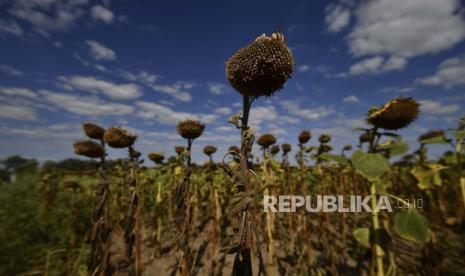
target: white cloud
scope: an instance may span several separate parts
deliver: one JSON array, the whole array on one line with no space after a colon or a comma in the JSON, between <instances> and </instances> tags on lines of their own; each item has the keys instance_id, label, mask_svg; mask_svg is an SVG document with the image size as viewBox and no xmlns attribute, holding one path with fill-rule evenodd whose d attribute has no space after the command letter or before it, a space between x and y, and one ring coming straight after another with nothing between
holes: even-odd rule
<instances>
[{"instance_id":1,"label":"white cloud","mask_svg":"<svg viewBox=\"0 0 465 276\"><path fill-rule=\"evenodd\" d=\"M114 14L108 9L100 5L96 5L92 7L91 11L91 15L93 19L97 20L101 20L107 24L111 23L114 19Z\"/></svg>"},{"instance_id":2,"label":"white cloud","mask_svg":"<svg viewBox=\"0 0 465 276\"><path fill-rule=\"evenodd\" d=\"M58 79L62 81L65 88L70 89L75 89L97 93L101 93L111 98L116 99L134 99L139 97L142 95L142 91L140 87L134 84L129 83L127 84L118 84L107 81L101 80L94 77L86 76L74 76L66 77L62 76Z\"/></svg>"},{"instance_id":3,"label":"white cloud","mask_svg":"<svg viewBox=\"0 0 465 276\"><path fill-rule=\"evenodd\" d=\"M189 102L193 99L191 95L187 90L191 89L194 86L190 83L180 82L176 82L175 84L169 85L165 85L155 84L150 86L152 89L158 92L170 95L171 96L180 101L185 102Z\"/></svg>"},{"instance_id":4,"label":"white cloud","mask_svg":"<svg viewBox=\"0 0 465 276\"><path fill-rule=\"evenodd\" d=\"M420 105L420 110L422 113L434 115L443 115L450 114L456 112L460 110L460 105L456 104L444 104L438 101L434 100L421 100L419 101Z\"/></svg>"},{"instance_id":5,"label":"white cloud","mask_svg":"<svg viewBox=\"0 0 465 276\"><path fill-rule=\"evenodd\" d=\"M31 90L26 88L14 87L0 87L0 94L1 94L9 96L17 96L29 98L35 98L38 96Z\"/></svg>"},{"instance_id":6,"label":"white cloud","mask_svg":"<svg viewBox=\"0 0 465 276\"><path fill-rule=\"evenodd\" d=\"M8 75L13 76L18 76L23 75L23 72L22 72L7 65L1 64L0 65L0 72L1 72Z\"/></svg>"},{"instance_id":7,"label":"white cloud","mask_svg":"<svg viewBox=\"0 0 465 276\"><path fill-rule=\"evenodd\" d=\"M115 103L104 101L96 97L85 97L73 95L57 93L52 92L43 90L40 93L45 101L55 105L59 108L78 115L96 116L103 115L127 115L132 114L134 110L133 106L123 104Z\"/></svg>"},{"instance_id":8,"label":"white cloud","mask_svg":"<svg viewBox=\"0 0 465 276\"><path fill-rule=\"evenodd\" d=\"M27 106L14 105L4 104L0 104L0 117L2 118L15 120L26 121L32 121L37 120L37 114L35 109Z\"/></svg>"},{"instance_id":9,"label":"white cloud","mask_svg":"<svg viewBox=\"0 0 465 276\"><path fill-rule=\"evenodd\" d=\"M405 66L407 62L405 58L397 57L392 56L387 60L379 56L364 59L357 63L356 63L350 67L349 72L350 75L373 74L377 74L390 71L397 70L402 70ZM349 74L344 73L339 76L346 76Z\"/></svg>"},{"instance_id":10,"label":"white cloud","mask_svg":"<svg viewBox=\"0 0 465 276\"><path fill-rule=\"evenodd\" d=\"M298 102L289 100L287 100L280 102L280 103L284 109L286 109L289 114L306 119L313 120L318 120L323 118L335 112L331 107L321 106L313 108L301 108Z\"/></svg>"},{"instance_id":11,"label":"white cloud","mask_svg":"<svg viewBox=\"0 0 465 276\"><path fill-rule=\"evenodd\" d=\"M288 124L296 124L300 123L300 119L295 117L284 115L285 116L280 116L280 121L281 121Z\"/></svg>"},{"instance_id":12,"label":"white cloud","mask_svg":"<svg viewBox=\"0 0 465 276\"><path fill-rule=\"evenodd\" d=\"M221 115L228 115L232 113L232 112L231 108L227 107L219 107L221 108L216 108L214 111L214 113Z\"/></svg>"},{"instance_id":13,"label":"white cloud","mask_svg":"<svg viewBox=\"0 0 465 276\"><path fill-rule=\"evenodd\" d=\"M131 81L135 81L143 84L149 86L155 83L159 78L159 76L148 72L143 70L142 70L137 73L133 73L129 71L118 69L120 70L116 70L116 74L121 77L127 80Z\"/></svg>"},{"instance_id":14,"label":"white cloud","mask_svg":"<svg viewBox=\"0 0 465 276\"><path fill-rule=\"evenodd\" d=\"M219 95L226 94L228 90L227 91L227 87L224 84L220 83L208 83L207 85L210 93L214 95Z\"/></svg>"},{"instance_id":15,"label":"white cloud","mask_svg":"<svg viewBox=\"0 0 465 276\"><path fill-rule=\"evenodd\" d=\"M434 75L421 78L416 80L416 82L425 85L441 85L447 88L452 87L456 85L465 85L465 57L456 57L454 58L447 59L440 64L437 71Z\"/></svg>"},{"instance_id":16,"label":"white cloud","mask_svg":"<svg viewBox=\"0 0 465 276\"><path fill-rule=\"evenodd\" d=\"M3 33L11 34L16 35L22 35L23 33L23 31L21 27L14 21L8 21L1 18L0 19L0 34Z\"/></svg>"},{"instance_id":17,"label":"white cloud","mask_svg":"<svg viewBox=\"0 0 465 276\"><path fill-rule=\"evenodd\" d=\"M297 66L297 72L302 73L304 73L310 70L310 66L306 64L302 64L302 65Z\"/></svg>"},{"instance_id":18,"label":"white cloud","mask_svg":"<svg viewBox=\"0 0 465 276\"><path fill-rule=\"evenodd\" d=\"M338 5L330 4L326 9L326 13L325 22L327 26L328 31L331 32L338 32L340 31L349 25L350 21L351 11L346 7L342 5L336 4Z\"/></svg>"},{"instance_id":19,"label":"white cloud","mask_svg":"<svg viewBox=\"0 0 465 276\"><path fill-rule=\"evenodd\" d=\"M352 95L345 97L343 100L344 103L356 103L360 102L360 100L357 96L353 95Z\"/></svg>"},{"instance_id":20,"label":"white cloud","mask_svg":"<svg viewBox=\"0 0 465 276\"><path fill-rule=\"evenodd\" d=\"M277 120L278 118L278 113L275 107L271 105L267 105L269 106L254 106L251 110L249 116L249 125L250 125L255 128L258 129L263 122L272 122Z\"/></svg>"},{"instance_id":21,"label":"white cloud","mask_svg":"<svg viewBox=\"0 0 465 276\"><path fill-rule=\"evenodd\" d=\"M139 108L137 112L137 115L142 118L148 120L154 120L162 124L175 125L180 121L187 119L196 119L206 124L214 122L218 117L217 115L213 114L196 114L185 112L179 112L172 109L166 106L161 105L157 103L151 102L141 101L137 101L136 104Z\"/></svg>"},{"instance_id":22,"label":"white cloud","mask_svg":"<svg viewBox=\"0 0 465 276\"><path fill-rule=\"evenodd\" d=\"M389 54L394 56L409 57L438 52L450 48L465 38L465 26L462 13L457 11L460 7L460 2L456 0L378 0L362 2L355 12L357 20L356 25L347 37L351 52L356 56L367 55Z\"/></svg>"},{"instance_id":23,"label":"white cloud","mask_svg":"<svg viewBox=\"0 0 465 276\"><path fill-rule=\"evenodd\" d=\"M49 36L51 32L62 31L67 31L74 26L77 20L82 17L85 13L84 7L87 3L87 1L52 1L44 0L38 1L20 0L16 0L8 12L15 17L29 23L37 33L47 36Z\"/></svg>"},{"instance_id":24,"label":"white cloud","mask_svg":"<svg viewBox=\"0 0 465 276\"><path fill-rule=\"evenodd\" d=\"M102 44L98 42L91 40L86 40L86 44L88 45L90 53L95 60L116 60L116 56L115 52Z\"/></svg>"}]
</instances>

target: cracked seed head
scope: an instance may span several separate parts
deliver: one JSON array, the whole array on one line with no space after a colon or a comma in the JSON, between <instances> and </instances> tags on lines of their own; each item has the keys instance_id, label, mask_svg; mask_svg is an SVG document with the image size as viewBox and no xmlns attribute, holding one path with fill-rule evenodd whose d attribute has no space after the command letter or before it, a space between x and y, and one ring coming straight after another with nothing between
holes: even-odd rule
<instances>
[{"instance_id":1,"label":"cracked seed head","mask_svg":"<svg viewBox=\"0 0 465 276\"><path fill-rule=\"evenodd\" d=\"M111 127L107 129L106 128L104 135L104 142L113 148L125 148L133 145L136 140L137 136L133 135L120 127Z\"/></svg>"},{"instance_id":2,"label":"cracked seed head","mask_svg":"<svg viewBox=\"0 0 465 276\"><path fill-rule=\"evenodd\" d=\"M287 46L283 35L274 33L269 37L264 34L256 38L254 42L238 50L226 63L226 76L232 86L241 94L252 97L266 96L270 96L278 90L282 89L284 84L290 77L293 71L294 59L291 51Z\"/></svg>"},{"instance_id":3,"label":"cracked seed head","mask_svg":"<svg viewBox=\"0 0 465 276\"><path fill-rule=\"evenodd\" d=\"M369 112L366 119L368 123L376 127L381 128L388 130L397 130L406 127L416 119L418 115L419 111L419 104L415 100L411 98L406 98L400 97L390 101L380 108L372 108Z\"/></svg>"},{"instance_id":4,"label":"cracked seed head","mask_svg":"<svg viewBox=\"0 0 465 276\"><path fill-rule=\"evenodd\" d=\"M231 146L228 148L228 152L233 152L240 153L240 148L237 146L233 146L235 145Z\"/></svg>"},{"instance_id":5,"label":"cracked seed head","mask_svg":"<svg viewBox=\"0 0 465 276\"><path fill-rule=\"evenodd\" d=\"M82 128L84 132L89 138L93 139L102 140L104 135L105 129L95 124L87 122L82 124Z\"/></svg>"},{"instance_id":6,"label":"cracked seed head","mask_svg":"<svg viewBox=\"0 0 465 276\"><path fill-rule=\"evenodd\" d=\"M76 154L91 158L100 158L102 157L106 154L102 145L91 140L84 140L82 141L78 141L73 144L74 150Z\"/></svg>"},{"instance_id":7,"label":"cracked seed head","mask_svg":"<svg viewBox=\"0 0 465 276\"><path fill-rule=\"evenodd\" d=\"M195 139L201 136L205 128L205 125L196 120L187 119L178 123L177 128L178 132L183 138L188 139Z\"/></svg>"}]
</instances>

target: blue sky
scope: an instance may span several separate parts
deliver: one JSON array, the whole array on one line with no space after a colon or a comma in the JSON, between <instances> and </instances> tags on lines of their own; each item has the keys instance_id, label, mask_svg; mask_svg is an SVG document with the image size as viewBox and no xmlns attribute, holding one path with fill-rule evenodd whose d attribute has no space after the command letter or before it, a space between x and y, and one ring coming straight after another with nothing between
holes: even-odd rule
<instances>
[{"instance_id":1,"label":"blue sky","mask_svg":"<svg viewBox=\"0 0 465 276\"><path fill-rule=\"evenodd\" d=\"M462 2L451 0L299 1L158 1L20 0L0 1L0 158L14 153L41 160L73 157L72 142L85 138L80 129L80 123L90 121L106 126L120 125L134 132L140 138L135 147L144 152L163 151L168 155L173 154L173 146L185 143L176 133L176 122L186 118L198 118L207 125L204 135L195 142L194 156L197 161L205 160L200 149L207 144L215 144L223 152L228 146L239 143L239 133L226 122L229 116L240 111L241 96L230 87L225 77L225 62L236 50L252 41L262 33L271 34L277 27L283 31L296 60L295 72L284 88L273 97L260 99L254 103L251 123L258 135L267 132L276 134L279 143L286 142L296 144L298 133L305 128L311 130L315 137L324 133L332 134L336 151L346 144L356 144L358 135L352 128L362 126L364 116L371 105L379 105L397 96L415 97L421 104L421 116L407 129L398 131L415 147L416 137L430 129L445 129L457 126L457 119L463 114L465 75L465 25ZM122 150L110 150L110 157L123 156Z\"/></svg>"}]
</instances>

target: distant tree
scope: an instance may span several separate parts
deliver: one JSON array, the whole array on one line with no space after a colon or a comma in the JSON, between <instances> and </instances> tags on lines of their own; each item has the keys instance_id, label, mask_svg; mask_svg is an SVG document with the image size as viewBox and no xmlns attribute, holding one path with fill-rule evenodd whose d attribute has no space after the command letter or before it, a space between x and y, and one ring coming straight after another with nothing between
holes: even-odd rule
<instances>
[{"instance_id":1,"label":"distant tree","mask_svg":"<svg viewBox=\"0 0 465 276\"><path fill-rule=\"evenodd\" d=\"M8 175L8 179L12 176L24 171L33 172L37 171L38 166L38 162L34 159L27 159L22 157L18 155L8 156L7 158L0 161L2 168L6 173Z\"/></svg>"}]
</instances>

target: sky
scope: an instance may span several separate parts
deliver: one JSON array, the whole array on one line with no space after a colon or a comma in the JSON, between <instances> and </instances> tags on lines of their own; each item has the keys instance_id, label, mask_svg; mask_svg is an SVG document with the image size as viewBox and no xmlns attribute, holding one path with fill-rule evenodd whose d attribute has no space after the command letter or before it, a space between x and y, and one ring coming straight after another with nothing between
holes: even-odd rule
<instances>
[{"instance_id":1,"label":"sky","mask_svg":"<svg viewBox=\"0 0 465 276\"><path fill-rule=\"evenodd\" d=\"M230 86L225 76L225 62L236 51L263 33L270 34L277 29L283 32L295 59L295 71L282 90L271 97L258 99L253 104L250 123L258 135L269 132L277 136L278 142L296 145L298 133L305 129L311 130L314 137L309 144L315 144L319 134L332 134L335 154L346 144L356 145L359 133L352 128L363 127L365 114L372 105L381 105L397 96L414 97L421 105L419 118L407 128L398 131L411 145L410 151L415 150L417 136L429 130L454 128L464 112L465 98L465 24L463 2L452 0L305 1L301 0L285 1L232 1L26 0L0 0L0 158L15 154L44 161L75 157L72 146L74 140L85 139L80 123L93 122L105 127L120 126L139 136L135 148L145 153L162 150L168 156L174 154L173 146L186 144L176 132L176 123L187 118L198 119L207 125L204 134L194 142L194 160L201 162L207 159L200 150L209 143L220 148L214 157L218 160L229 146L239 144L239 132L226 121L233 114L241 112L241 95ZM109 149L110 158L124 157L126 151ZM446 148L436 147L432 157L437 157Z\"/></svg>"}]
</instances>

